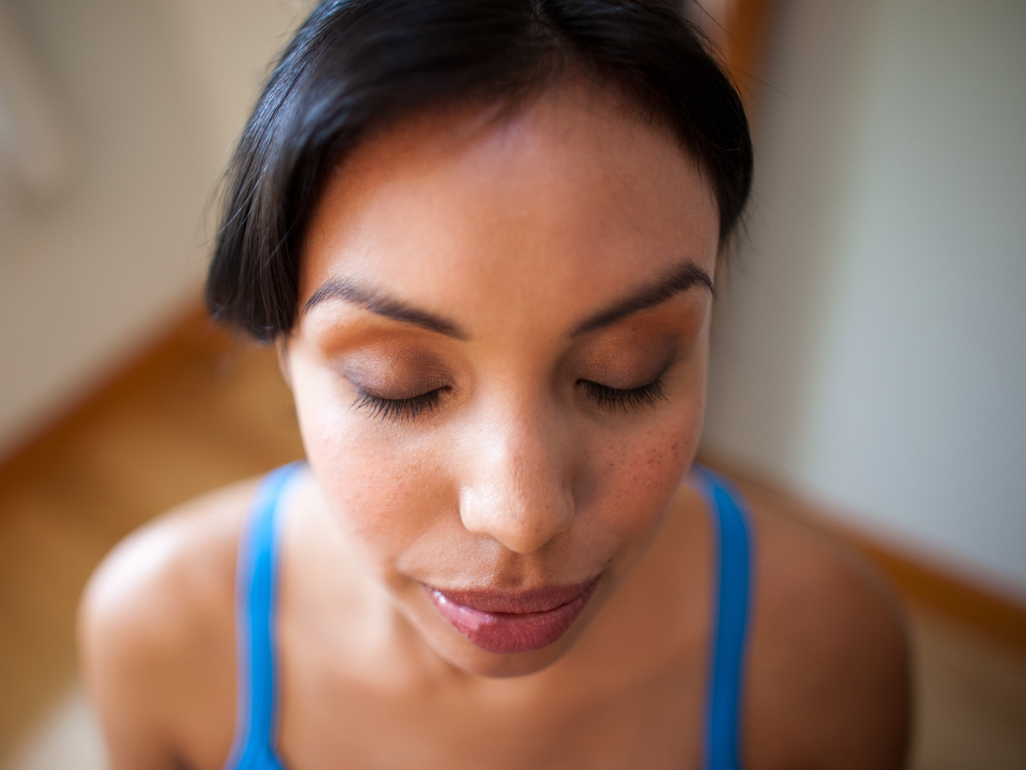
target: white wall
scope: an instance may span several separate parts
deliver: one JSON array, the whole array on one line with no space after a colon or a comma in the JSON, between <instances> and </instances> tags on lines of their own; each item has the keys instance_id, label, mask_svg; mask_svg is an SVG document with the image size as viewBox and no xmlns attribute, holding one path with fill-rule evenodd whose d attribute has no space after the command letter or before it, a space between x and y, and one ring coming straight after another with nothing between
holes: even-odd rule
<instances>
[{"instance_id":1,"label":"white wall","mask_svg":"<svg viewBox=\"0 0 1026 770\"><path fill-rule=\"evenodd\" d=\"M1026 4L1009 0L878 0L861 4L838 0L785 1L759 108L757 191L749 240L718 313L706 446L820 498L861 526L943 558L995 585L1026 597Z\"/></svg>"},{"instance_id":2,"label":"white wall","mask_svg":"<svg viewBox=\"0 0 1026 770\"><path fill-rule=\"evenodd\" d=\"M181 311L187 298L197 296L217 215L210 208L229 148L257 94L267 64L286 39L284 34L310 4L293 0L0 0L31 54L34 65L60 102L70 159L66 181L44 199L20 194L15 183L0 186L0 455L33 430L57 408L78 395L128 351Z\"/></svg>"}]
</instances>

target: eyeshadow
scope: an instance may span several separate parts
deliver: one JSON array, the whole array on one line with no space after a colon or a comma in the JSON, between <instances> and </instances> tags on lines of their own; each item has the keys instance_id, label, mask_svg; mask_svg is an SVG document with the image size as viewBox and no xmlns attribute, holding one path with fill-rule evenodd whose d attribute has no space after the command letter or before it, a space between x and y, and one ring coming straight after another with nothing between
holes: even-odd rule
<instances>
[{"instance_id":1,"label":"eyeshadow","mask_svg":"<svg viewBox=\"0 0 1026 770\"><path fill-rule=\"evenodd\" d=\"M440 361L437 356L421 349L417 350L403 346L388 345L392 350L381 352L381 346L354 351L343 356L341 367L342 374L357 387L382 398L395 399L409 398L452 384L452 371Z\"/></svg>"}]
</instances>

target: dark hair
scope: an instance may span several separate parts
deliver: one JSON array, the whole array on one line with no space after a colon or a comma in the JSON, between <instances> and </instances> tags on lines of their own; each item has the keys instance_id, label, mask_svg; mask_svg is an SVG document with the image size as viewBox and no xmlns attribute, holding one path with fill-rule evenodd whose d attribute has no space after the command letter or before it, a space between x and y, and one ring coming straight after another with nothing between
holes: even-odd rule
<instances>
[{"instance_id":1,"label":"dark hair","mask_svg":"<svg viewBox=\"0 0 1026 770\"><path fill-rule=\"evenodd\" d=\"M328 174L367 133L411 113L461 101L476 100L513 105L573 72L620 89L631 102L674 130L683 148L700 164L713 186L719 209L721 246L729 240L748 196L752 172L752 147L743 105L730 82L703 46L700 34L669 2L657 0L325 0L312 12L281 56L244 131L229 170L225 211L206 285L207 305L214 318L245 328L259 339L269 340L290 330L297 314L299 254L307 220Z\"/></svg>"}]
</instances>

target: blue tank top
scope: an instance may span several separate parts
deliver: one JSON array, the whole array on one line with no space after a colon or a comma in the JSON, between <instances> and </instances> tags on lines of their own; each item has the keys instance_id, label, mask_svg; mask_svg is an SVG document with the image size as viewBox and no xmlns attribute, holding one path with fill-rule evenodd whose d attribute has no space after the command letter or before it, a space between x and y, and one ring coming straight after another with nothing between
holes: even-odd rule
<instances>
[{"instance_id":1,"label":"blue tank top","mask_svg":"<svg viewBox=\"0 0 1026 770\"><path fill-rule=\"evenodd\" d=\"M278 525L288 497L289 483L302 464L297 463L277 469L266 476L258 487L251 516L240 541L236 585L236 630L238 650L238 699L236 733L224 770L285 770L275 751L279 696L275 630L276 626L275 595L279 543ZM748 519L740 497L722 478L696 466L694 471L713 518L717 559L716 578L716 614L712 640L704 730L703 765L707 770L739 770L742 681L750 596L752 550Z\"/></svg>"}]
</instances>

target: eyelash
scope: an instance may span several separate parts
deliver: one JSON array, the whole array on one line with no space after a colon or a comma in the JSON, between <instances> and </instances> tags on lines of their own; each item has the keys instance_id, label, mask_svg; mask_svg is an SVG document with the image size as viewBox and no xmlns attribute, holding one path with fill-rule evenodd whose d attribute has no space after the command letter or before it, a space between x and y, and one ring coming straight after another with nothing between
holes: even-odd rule
<instances>
[{"instance_id":1,"label":"eyelash","mask_svg":"<svg viewBox=\"0 0 1026 770\"><path fill-rule=\"evenodd\" d=\"M663 389L662 374L650 383L635 388L621 389L586 380L580 380L579 384L583 386L589 398L600 408L612 411L639 411L645 407L654 406L657 402L666 398ZM440 388L406 399L384 399L361 390L353 408L368 408L371 416L385 420L396 421L416 418L422 414L434 410L440 402L442 393L447 388Z\"/></svg>"},{"instance_id":2,"label":"eyelash","mask_svg":"<svg viewBox=\"0 0 1026 770\"><path fill-rule=\"evenodd\" d=\"M663 377L661 373L656 379L645 385L633 388L623 389L615 388L590 381L582 380L578 383L583 386L587 394L599 407L612 411L621 411L626 412L631 409L638 411L646 407L654 406L657 402L666 398L663 389Z\"/></svg>"},{"instance_id":3,"label":"eyelash","mask_svg":"<svg viewBox=\"0 0 1026 770\"><path fill-rule=\"evenodd\" d=\"M354 409L366 408L370 410L371 416L385 420L397 421L416 418L425 412L429 412L436 408L440 401L442 392L446 388L440 388L410 398L402 399L385 399L360 390L358 399L354 404Z\"/></svg>"}]
</instances>

